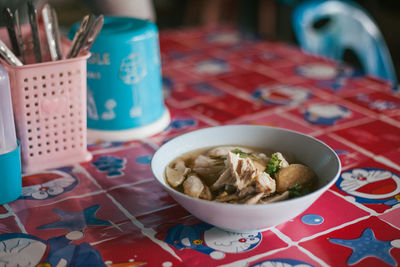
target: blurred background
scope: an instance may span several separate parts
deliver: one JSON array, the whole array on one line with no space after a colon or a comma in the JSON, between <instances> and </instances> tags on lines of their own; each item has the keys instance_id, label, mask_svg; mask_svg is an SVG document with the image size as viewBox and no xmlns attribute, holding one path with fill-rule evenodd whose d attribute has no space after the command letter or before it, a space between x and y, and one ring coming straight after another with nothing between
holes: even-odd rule
<instances>
[{"instance_id":1,"label":"blurred background","mask_svg":"<svg viewBox=\"0 0 400 267\"><path fill-rule=\"evenodd\" d=\"M220 25L231 25L238 28L243 33L264 39L280 41L291 43L296 43L290 19L292 11L302 0L47 0L57 11L60 26L65 33L71 25L79 20L89 12L96 14L130 16L152 20L157 24L160 30L188 27L214 27ZM366 9L375 20L389 48L398 77L400 77L400 1L392 0L354 0ZM0 8L9 7L13 10L17 8L22 9L25 5L26 0L0 0ZM344 60L354 65L359 66L357 58L350 52L345 56ZM35 4L39 6L46 1L36 0ZM19 13L25 14L24 10Z\"/></svg>"}]
</instances>

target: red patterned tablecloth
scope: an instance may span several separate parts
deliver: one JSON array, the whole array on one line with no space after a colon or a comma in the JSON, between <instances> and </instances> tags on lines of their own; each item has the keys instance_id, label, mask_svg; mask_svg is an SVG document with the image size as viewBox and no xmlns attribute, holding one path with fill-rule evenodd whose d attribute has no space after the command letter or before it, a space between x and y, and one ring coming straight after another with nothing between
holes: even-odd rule
<instances>
[{"instance_id":1,"label":"red patterned tablecloth","mask_svg":"<svg viewBox=\"0 0 400 267\"><path fill-rule=\"evenodd\" d=\"M390 84L376 78L361 76L349 67L338 68L334 62L302 53L298 48L280 43L273 43L240 38L237 32L227 29L210 30L189 29L180 31L162 32L160 36L165 100L173 119L169 127L161 133L142 141L90 145L89 149L93 155L93 161L23 176L23 194L18 200L0 207L0 266L33 266L40 263L47 266L243 266L399 266L400 260L400 96L391 92ZM223 231L196 219L175 202L157 183L152 175L149 163L154 152L166 140L191 130L223 124L256 124L283 127L311 135L330 145L339 154L343 169L338 182L307 210L296 218L263 232L240 234Z\"/></svg>"}]
</instances>

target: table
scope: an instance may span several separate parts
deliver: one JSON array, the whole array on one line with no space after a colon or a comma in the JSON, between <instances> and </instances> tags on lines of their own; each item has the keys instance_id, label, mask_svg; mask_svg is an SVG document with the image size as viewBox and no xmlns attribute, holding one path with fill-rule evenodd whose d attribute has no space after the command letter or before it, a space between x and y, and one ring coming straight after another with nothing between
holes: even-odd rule
<instances>
[{"instance_id":1,"label":"table","mask_svg":"<svg viewBox=\"0 0 400 267\"><path fill-rule=\"evenodd\" d=\"M230 28L192 29L165 31L160 34L165 100L172 117L171 125L161 133L141 141L97 143L88 147L93 156L92 161L26 175L23 179L23 194L18 200L0 207L0 266L8 266L7 262L24 266L30 262L42 266L116 266L344 266L400 266L400 96L391 92L390 84L377 78L362 76L349 67L338 68L336 63L326 59L302 53L299 48L285 44L241 38L237 31ZM294 219L263 232L247 233L231 233L215 228L196 219L175 202L157 183L152 175L149 164L154 151L167 140L188 131L223 124L258 124L287 128L311 135L325 142L337 152L342 163L343 171L337 183L332 187L306 211Z\"/></svg>"}]
</instances>

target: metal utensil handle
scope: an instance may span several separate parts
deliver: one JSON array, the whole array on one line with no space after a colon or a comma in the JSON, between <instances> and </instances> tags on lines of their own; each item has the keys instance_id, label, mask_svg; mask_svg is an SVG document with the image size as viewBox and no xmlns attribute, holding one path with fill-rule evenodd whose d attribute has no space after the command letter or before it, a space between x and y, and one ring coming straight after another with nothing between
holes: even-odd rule
<instances>
[{"instance_id":1,"label":"metal utensil handle","mask_svg":"<svg viewBox=\"0 0 400 267\"><path fill-rule=\"evenodd\" d=\"M62 59L62 55L60 47L60 37L58 29L57 17L56 16L55 11L49 4L45 4L45 5L42 10L42 15L44 22L45 30L47 38L50 54L53 61L59 60Z\"/></svg>"},{"instance_id":2,"label":"metal utensil handle","mask_svg":"<svg viewBox=\"0 0 400 267\"><path fill-rule=\"evenodd\" d=\"M77 49L79 49L84 38L84 34L88 32L87 31L90 26L93 22L94 20L94 16L91 14L84 16L75 34L72 42L71 47L67 55L67 58L71 58L76 53Z\"/></svg>"},{"instance_id":3,"label":"metal utensil handle","mask_svg":"<svg viewBox=\"0 0 400 267\"><path fill-rule=\"evenodd\" d=\"M10 65L17 66L22 66L23 64L21 62L9 48L0 40L0 54Z\"/></svg>"},{"instance_id":4,"label":"metal utensil handle","mask_svg":"<svg viewBox=\"0 0 400 267\"><path fill-rule=\"evenodd\" d=\"M61 59L63 58L61 46L61 40L60 36L61 36L59 28L57 13L53 7L51 10L51 15L53 23L53 32L55 43L57 54L59 59Z\"/></svg>"},{"instance_id":5,"label":"metal utensil handle","mask_svg":"<svg viewBox=\"0 0 400 267\"><path fill-rule=\"evenodd\" d=\"M82 42L82 46L81 47L77 52L75 56L77 56L80 52L81 51L89 51L95 40L97 36L101 30L103 26L104 22L104 16L102 15L100 15L91 26L87 35L86 36L85 40Z\"/></svg>"},{"instance_id":6,"label":"metal utensil handle","mask_svg":"<svg viewBox=\"0 0 400 267\"><path fill-rule=\"evenodd\" d=\"M23 40L22 33L20 25L19 17L19 13L18 8L15 12L15 21L16 31L18 42L19 50L21 58L23 64L25 64L26 60L25 61L24 45Z\"/></svg>"},{"instance_id":7,"label":"metal utensil handle","mask_svg":"<svg viewBox=\"0 0 400 267\"><path fill-rule=\"evenodd\" d=\"M8 33L12 47L16 56L19 56L20 54L17 38L15 30L15 19L13 14L10 9L11 8L6 8L3 10L3 14L4 22L5 22Z\"/></svg>"},{"instance_id":8,"label":"metal utensil handle","mask_svg":"<svg viewBox=\"0 0 400 267\"><path fill-rule=\"evenodd\" d=\"M32 36L34 47L34 51L36 62L42 62L42 57L41 52L39 35L36 10L33 4L32 0L29 0L27 4L28 6L28 14L30 26L31 26Z\"/></svg>"}]
</instances>

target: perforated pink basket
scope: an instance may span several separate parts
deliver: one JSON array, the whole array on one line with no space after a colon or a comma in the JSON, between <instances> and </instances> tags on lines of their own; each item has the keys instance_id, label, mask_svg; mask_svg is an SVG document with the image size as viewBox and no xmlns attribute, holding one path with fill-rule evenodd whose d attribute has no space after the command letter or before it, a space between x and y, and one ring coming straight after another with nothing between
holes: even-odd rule
<instances>
[{"instance_id":1,"label":"perforated pink basket","mask_svg":"<svg viewBox=\"0 0 400 267\"><path fill-rule=\"evenodd\" d=\"M90 160L91 154L87 151L86 116L86 62L90 54L75 58L57 61L51 61L21 66L11 66L1 59L2 64L9 74L17 136L21 145L22 172L31 172L73 164L78 162Z\"/></svg>"}]
</instances>

